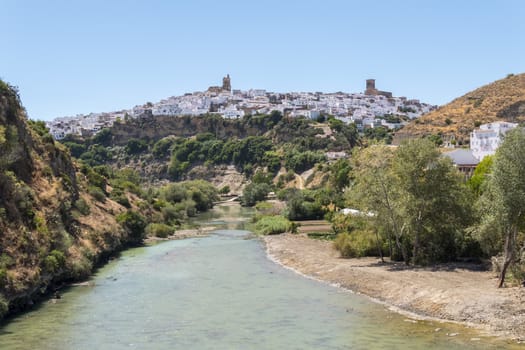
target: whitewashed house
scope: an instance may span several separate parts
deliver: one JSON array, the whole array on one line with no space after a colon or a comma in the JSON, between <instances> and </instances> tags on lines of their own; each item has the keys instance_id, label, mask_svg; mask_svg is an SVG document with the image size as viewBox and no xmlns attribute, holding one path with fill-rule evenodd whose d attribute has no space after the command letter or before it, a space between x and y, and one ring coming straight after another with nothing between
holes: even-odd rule
<instances>
[{"instance_id":1,"label":"whitewashed house","mask_svg":"<svg viewBox=\"0 0 525 350\"><path fill-rule=\"evenodd\" d=\"M517 127L518 123L512 123L500 121L481 125L479 129L474 130L470 135L470 148L474 157L481 161L485 156L494 154L496 150L501 143L505 134L509 131Z\"/></svg>"}]
</instances>

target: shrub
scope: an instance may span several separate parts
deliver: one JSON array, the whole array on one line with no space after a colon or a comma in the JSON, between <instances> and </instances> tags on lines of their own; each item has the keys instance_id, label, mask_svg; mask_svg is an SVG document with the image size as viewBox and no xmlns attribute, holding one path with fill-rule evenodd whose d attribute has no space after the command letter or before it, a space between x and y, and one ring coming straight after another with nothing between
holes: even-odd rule
<instances>
[{"instance_id":1,"label":"shrub","mask_svg":"<svg viewBox=\"0 0 525 350\"><path fill-rule=\"evenodd\" d=\"M116 202L127 208L131 208L131 204L128 198L121 188L114 188L112 192L110 194L110 198L114 200Z\"/></svg>"},{"instance_id":2,"label":"shrub","mask_svg":"<svg viewBox=\"0 0 525 350\"><path fill-rule=\"evenodd\" d=\"M525 282L525 264L521 263L522 264L517 263L512 265L511 264L510 271L515 282L522 284Z\"/></svg>"},{"instance_id":3,"label":"shrub","mask_svg":"<svg viewBox=\"0 0 525 350\"><path fill-rule=\"evenodd\" d=\"M293 150L286 153L285 158L285 165L287 169L290 169L297 173L302 172L311 168L317 163L321 162L326 161L326 157L324 153L319 151L309 151L300 152L296 150Z\"/></svg>"},{"instance_id":4,"label":"shrub","mask_svg":"<svg viewBox=\"0 0 525 350\"><path fill-rule=\"evenodd\" d=\"M126 146L125 148L125 152L130 155L141 153L147 150L148 148L148 144L142 139L137 139L133 138L128 141Z\"/></svg>"},{"instance_id":5,"label":"shrub","mask_svg":"<svg viewBox=\"0 0 525 350\"><path fill-rule=\"evenodd\" d=\"M173 205L169 204L162 208L161 210L164 221L165 221L171 224L178 224L180 220L184 218L183 210L185 210L185 207L181 209L182 208L178 208Z\"/></svg>"},{"instance_id":6,"label":"shrub","mask_svg":"<svg viewBox=\"0 0 525 350\"><path fill-rule=\"evenodd\" d=\"M151 223L146 226L145 231L148 236L153 236L161 238L165 238L172 234L174 231L172 227L168 225L161 223Z\"/></svg>"},{"instance_id":7,"label":"shrub","mask_svg":"<svg viewBox=\"0 0 525 350\"><path fill-rule=\"evenodd\" d=\"M106 196L104 192L98 187L93 186L89 186L88 189L88 193L96 200L103 203L106 199Z\"/></svg>"},{"instance_id":8,"label":"shrub","mask_svg":"<svg viewBox=\"0 0 525 350\"><path fill-rule=\"evenodd\" d=\"M156 142L153 147L152 152L155 157L159 159L166 157L170 154L170 150L171 148L174 144L176 140L174 137L166 137Z\"/></svg>"},{"instance_id":9,"label":"shrub","mask_svg":"<svg viewBox=\"0 0 525 350\"><path fill-rule=\"evenodd\" d=\"M310 193L310 191L306 191L298 191L290 195L287 202L286 215L288 219L293 220L309 220L322 219L326 211L323 207L322 203L314 198L315 193Z\"/></svg>"},{"instance_id":10,"label":"shrub","mask_svg":"<svg viewBox=\"0 0 525 350\"><path fill-rule=\"evenodd\" d=\"M174 183L162 188L161 193L162 196L167 202L174 203L182 202L187 196L186 190L181 183Z\"/></svg>"},{"instance_id":11,"label":"shrub","mask_svg":"<svg viewBox=\"0 0 525 350\"><path fill-rule=\"evenodd\" d=\"M9 309L9 304L8 302L3 295L0 294L0 319L8 313Z\"/></svg>"},{"instance_id":12,"label":"shrub","mask_svg":"<svg viewBox=\"0 0 525 350\"><path fill-rule=\"evenodd\" d=\"M229 186L227 185L223 186L219 191L220 194L228 194L230 191L231 190Z\"/></svg>"},{"instance_id":13,"label":"shrub","mask_svg":"<svg viewBox=\"0 0 525 350\"><path fill-rule=\"evenodd\" d=\"M127 208L131 208L131 204L128 198L125 194L119 194L113 197L112 195L112 198L114 201Z\"/></svg>"},{"instance_id":14,"label":"shrub","mask_svg":"<svg viewBox=\"0 0 525 350\"><path fill-rule=\"evenodd\" d=\"M92 137L92 143L95 144L99 144L103 146L110 146L113 134L109 128L104 128L101 130L96 134Z\"/></svg>"},{"instance_id":15,"label":"shrub","mask_svg":"<svg viewBox=\"0 0 525 350\"><path fill-rule=\"evenodd\" d=\"M257 184L256 183L252 183L246 186L241 197L241 205L246 206L253 206L259 201L265 200L267 195L271 190L271 186L265 183L261 183Z\"/></svg>"},{"instance_id":16,"label":"shrub","mask_svg":"<svg viewBox=\"0 0 525 350\"><path fill-rule=\"evenodd\" d=\"M117 216L117 221L122 225L129 235L130 241L131 243L136 244L141 243L145 235L146 220L143 216L136 212L129 209L128 211Z\"/></svg>"},{"instance_id":17,"label":"shrub","mask_svg":"<svg viewBox=\"0 0 525 350\"><path fill-rule=\"evenodd\" d=\"M259 211L264 211L271 210L273 208L273 204L268 202L258 202L255 206L255 208Z\"/></svg>"},{"instance_id":18,"label":"shrub","mask_svg":"<svg viewBox=\"0 0 525 350\"><path fill-rule=\"evenodd\" d=\"M257 234L266 235L278 234L286 232L294 232L295 234L297 228L295 224L284 217L279 215L275 216L263 216L256 222L255 227L255 231Z\"/></svg>"},{"instance_id":19,"label":"shrub","mask_svg":"<svg viewBox=\"0 0 525 350\"><path fill-rule=\"evenodd\" d=\"M155 199L152 205L154 209L160 211L160 210L168 205L168 202L164 200L160 199Z\"/></svg>"},{"instance_id":20,"label":"shrub","mask_svg":"<svg viewBox=\"0 0 525 350\"><path fill-rule=\"evenodd\" d=\"M273 180L273 174L264 172L262 171L258 171L253 175L252 180L252 182L258 184L267 183L265 184L271 185Z\"/></svg>"},{"instance_id":21,"label":"shrub","mask_svg":"<svg viewBox=\"0 0 525 350\"><path fill-rule=\"evenodd\" d=\"M7 278L7 271L4 267L0 267L0 284L5 285Z\"/></svg>"},{"instance_id":22,"label":"shrub","mask_svg":"<svg viewBox=\"0 0 525 350\"><path fill-rule=\"evenodd\" d=\"M44 166L42 169L42 175L47 178L52 178L53 174L53 170L48 166Z\"/></svg>"},{"instance_id":23,"label":"shrub","mask_svg":"<svg viewBox=\"0 0 525 350\"><path fill-rule=\"evenodd\" d=\"M87 151L87 146L84 144L79 143L71 141L62 141L63 144L69 149L72 156L76 158L80 158L83 153Z\"/></svg>"},{"instance_id":24,"label":"shrub","mask_svg":"<svg viewBox=\"0 0 525 350\"><path fill-rule=\"evenodd\" d=\"M433 142L436 146L441 146L443 143L442 137L440 135L436 134L433 134L426 137Z\"/></svg>"},{"instance_id":25,"label":"shrub","mask_svg":"<svg viewBox=\"0 0 525 350\"><path fill-rule=\"evenodd\" d=\"M66 261L65 256L63 252L56 250L54 250L50 252L50 253L44 260L44 266L46 270L47 271L52 273L56 272L64 266Z\"/></svg>"},{"instance_id":26,"label":"shrub","mask_svg":"<svg viewBox=\"0 0 525 350\"><path fill-rule=\"evenodd\" d=\"M35 120L37 121L32 120L28 120L28 124L32 130L33 130L39 135L43 137L47 135L51 135L49 134L49 130L47 127L45 122L40 120Z\"/></svg>"},{"instance_id":27,"label":"shrub","mask_svg":"<svg viewBox=\"0 0 525 350\"><path fill-rule=\"evenodd\" d=\"M77 280L86 278L90 276L93 266L92 260L83 255L76 259L68 260L67 270L70 278Z\"/></svg>"},{"instance_id":28,"label":"shrub","mask_svg":"<svg viewBox=\"0 0 525 350\"><path fill-rule=\"evenodd\" d=\"M184 206L184 208L185 212L188 217L195 217L197 214L197 209L195 201L194 201L190 199L180 203L180 205Z\"/></svg>"},{"instance_id":29,"label":"shrub","mask_svg":"<svg viewBox=\"0 0 525 350\"><path fill-rule=\"evenodd\" d=\"M483 102L483 98L478 98L478 100L477 98L473 104L474 107L476 108L480 107Z\"/></svg>"},{"instance_id":30,"label":"shrub","mask_svg":"<svg viewBox=\"0 0 525 350\"><path fill-rule=\"evenodd\" d=\"M338 234L334 241L334 248L340 252L342 257L347 258L354 258L368 256L377 256L378 254L376 241L372 232L365 230L355 230L350 234L345 232Z\"/></svg>"},{"instance_id":31,"label":"shrub","mask_svg":"<svg viewBox=\"0 0 525 350\"><path fill-rule=\"evenodd\" d=\"M83 215L88 215L90 212L90 208L89 206L83 198L80 198L74 203L77 210Z\"/></svg>"},{"instance_id":32,"label":"shrub","mask_svg":"<svg viewBox=\"0 0 525 350\"><path fill-rule=\"evenodd\" d=\"M94 186L99 188L103 191L105 192L106 190L106 178L98 172L96 171L91 167L85 164L81 167L81 172L85 174L88 181L89 185ZM100 167L99 170L100 172Z\"/></svg>"}]
</instances>

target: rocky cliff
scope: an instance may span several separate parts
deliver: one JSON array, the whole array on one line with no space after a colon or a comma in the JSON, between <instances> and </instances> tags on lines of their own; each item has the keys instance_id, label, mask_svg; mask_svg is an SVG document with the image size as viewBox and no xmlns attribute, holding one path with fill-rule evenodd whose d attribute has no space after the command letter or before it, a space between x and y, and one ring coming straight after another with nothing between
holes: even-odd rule
<instances>
[{"instance_id":1,"label":"rocky cliff","mask_svg":"<svg viewBox=\"0 0 525 350\"><path fill-rule=\"evenodd\" d=\"M63 282L88 276L98 262L128 242L130 238L124 229L115 221L115 215L124 211L124 207L108 199L103 203L97 202L87 193L85 176L79 174L66 148L54 141L42 122L28 121L16 89L0 80L0 318L11 311L22 309Z\"/></svg>"}]
</instances>

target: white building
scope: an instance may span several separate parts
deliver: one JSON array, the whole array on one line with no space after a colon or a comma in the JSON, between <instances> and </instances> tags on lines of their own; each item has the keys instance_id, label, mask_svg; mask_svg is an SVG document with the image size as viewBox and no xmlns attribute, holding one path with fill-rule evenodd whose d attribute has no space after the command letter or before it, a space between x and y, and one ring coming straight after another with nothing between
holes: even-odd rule
<instances>
[{"instance_id":1,"label":"white building","mask_svg":"<svg viewBox=\"0 0 525 350\"><path fill-rule=\"evenodd\" d=\"M509 131L517 127L518 123L512 123L500 121L481 125L479 129L474 130L470 135L470 148L474 157L481 161L485 156L494 154L496 150L501 143L505 134Z\"/></svg>"},{"instance_id":2,"label":"white building","mask_svg":"<svg viewBox=\"0 0 525 350\"><path fill-rule=\"evenodd\" d=\"M436 107L418 101L395 97L389 98L382 96L369 96L359 93L288 92L284 93L268 92L263 89L252 89L248 91L236 90L232 92L196 92L167 98L155 103L148 103L136 106L129 110L106 113L94 113L72 117L57 118L47 124L53 134L57 139L69 134L81 134L86 130L95 133L102 128L111 126L117 118L121 119L134 118L141 116L156 116L160 115L177 117L183 115L199 116L212 112L217 112L225 118L242 118L244 114L263 114L270 113L275 110L280 111L283 115L302 116L312 119L316 119L321 115L332 115L346 123L355 123L359 131L363 131L363 126L370 127L380 126L381 121L376 118L391 115L412 119L433 109ZM400 125L385 124L386 127L395 128Z\"/></svg>"}]
</instances>

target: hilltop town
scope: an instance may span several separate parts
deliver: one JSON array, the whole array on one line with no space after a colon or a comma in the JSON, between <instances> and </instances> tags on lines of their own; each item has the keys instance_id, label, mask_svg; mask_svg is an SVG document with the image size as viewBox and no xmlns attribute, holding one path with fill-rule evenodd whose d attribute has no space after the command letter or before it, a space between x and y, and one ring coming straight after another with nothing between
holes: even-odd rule
<instances>
[{"instance_id":1,"label":"hilltop town","mask_svg":"<svg viewBox=\"0 0 525 350\"><path fill-rule=\"evenodd\" d=\"M353 93L337 92L333 93L313 92L295 92L281 93L271 92L261 89L251 89L247 91L232 89L231 79L228 74L223 80L222 86L212 86L203 92L187 93L181 96L173 96L155 103L150 102L125 110L103 113L93 113L68 117L59 117L47 123L52 135L59 140L70 134L89 136L106 127L110 127L116 120L126 120L130 118L146 118L150 116L169 116L217 114L225 118L241 118L246 115L263 114L278 111L289 117L303 116L312 119L317 119L329 115L348 123L355 123L359 130L381 126L391 129L398 129L409 121L433 110L438 107L405 97L393 97L391 92L376 90L374 79L367 79L364 93Z\"/></svg>"}]
</instances>

